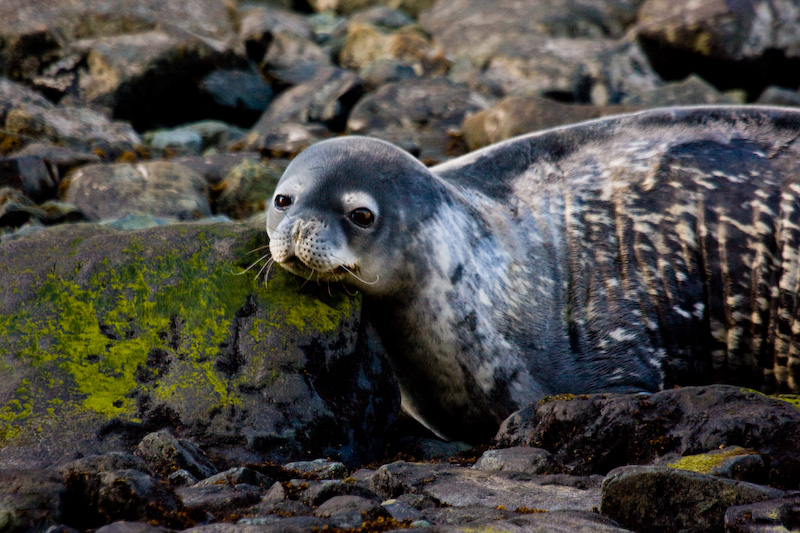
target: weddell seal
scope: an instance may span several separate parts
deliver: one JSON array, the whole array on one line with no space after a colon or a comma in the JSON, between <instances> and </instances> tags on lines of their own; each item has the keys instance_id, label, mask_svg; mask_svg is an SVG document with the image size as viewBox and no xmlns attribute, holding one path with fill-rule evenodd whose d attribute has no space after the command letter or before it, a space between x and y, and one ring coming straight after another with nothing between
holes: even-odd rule
<instances>
[{"instance_id":1,"label":"weddell seal","mask_svg":"<svg viewBox=\"0 0 800 533\"><path fill-rule=\"evenodd\" d=\"M364 314L377 329L390 358L407 411L443 437L473 441L493 435L501 421L513 411L549 394L654 391L677 384L727 382L772 391L800 391L800 111L775 108L731 106L663 109L605 118L517 137L430 168L393 144L362 137L337 138L313 145L291 162L276 188L267 222L272 259L293 273L314 280L344 283L364 293Z\"/></svg>"}]
</instances>

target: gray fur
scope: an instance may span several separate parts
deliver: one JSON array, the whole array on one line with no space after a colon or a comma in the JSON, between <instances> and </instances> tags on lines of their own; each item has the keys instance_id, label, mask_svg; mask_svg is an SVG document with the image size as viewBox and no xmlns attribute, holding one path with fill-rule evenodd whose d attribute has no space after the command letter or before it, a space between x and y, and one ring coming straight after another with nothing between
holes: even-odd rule
<instances>
[{"instance_id":1,"label":"gray fur","mask_svg":"<svg viewBox=\"0 0 800 533\"><path fill-rule=\"evenodd\" d=\"M489 436L508 413L547 394L610 391L655 391L675 384L730 382L772 391L800 391L800 301L800 254L800 111L759 107L703 107L665 109L607 118L519 137L428 169L395 146L376 140L354 137L326 141L309 148L290 165L275 192L294 196L295 203L283 214L271 207L268 222L273 257L296 274L310 276L310 269L291 257L312 230L315 250L334 250L313 268L321 280L342 280L365 293L365 312L378 329L398 377L406 409L446 437L474 440ZM373 228L353 228L341 197L352 191L368 192L381 209Z\"/></svg>"}]
</instances>

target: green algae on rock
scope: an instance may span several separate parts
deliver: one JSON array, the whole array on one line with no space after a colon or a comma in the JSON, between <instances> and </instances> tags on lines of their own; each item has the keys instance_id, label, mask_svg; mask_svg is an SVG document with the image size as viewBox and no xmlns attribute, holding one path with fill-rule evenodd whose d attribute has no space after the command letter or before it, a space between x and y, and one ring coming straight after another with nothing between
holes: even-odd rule
<instances>
[{"instance_id":1,"label":"green algae on rock","mask_svg":"<svg viewBox=\"0 0 800 533\"><path fill-rule=\"evenodd\" d=\"M397 408L397 394L377 343L361 328L359 299L300 280L277 271L267 286L249 274L240 275L249 260L246 252L264 245L263 231L232 224L185 224L127 233L91 225L60 226L0 245L0 276L6 281L0 289L0 422L0 457L47 462L71 457L74 452L91 453L133 440L155 427L168 427L192 437L218 455L256 460L301 457L306 451L336 455L351 461L375 447L370 431L379 438ZM335 386L327 382L327 372L339 367ZM347 360L352 376L346 376L339 360ZM320 428L340 428L322 439ZM376 379L356 381L360 370ZM41 442L37 452L28 445Z\"/></svg>"}]
</instances>

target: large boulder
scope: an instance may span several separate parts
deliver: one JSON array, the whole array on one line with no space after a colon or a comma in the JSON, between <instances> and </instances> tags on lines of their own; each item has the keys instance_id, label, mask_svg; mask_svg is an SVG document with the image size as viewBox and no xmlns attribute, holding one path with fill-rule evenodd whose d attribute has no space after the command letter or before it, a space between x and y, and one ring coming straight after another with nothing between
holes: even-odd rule
<instances>
[{"instance_id":1,"label":"large boulder","mask_svg":"<svg viewBox=\"0 0 800 533\"><path fill-rule=\"evenodd\" d=\"M398 407L398 392L375 335L360 319L360 301L332 287L319 287L282 271L274 272L266 285L251 274L238 275L263 251L264 231L233 224L189 224L126 232L83 224L50 228L0 244L0 390L0 460L6 465L50 465L82 455L132 449L145 434L165 427L181 438L192 439L219 464L331 456L352 464L373 457Z\"/></svg>"}]
</instances>

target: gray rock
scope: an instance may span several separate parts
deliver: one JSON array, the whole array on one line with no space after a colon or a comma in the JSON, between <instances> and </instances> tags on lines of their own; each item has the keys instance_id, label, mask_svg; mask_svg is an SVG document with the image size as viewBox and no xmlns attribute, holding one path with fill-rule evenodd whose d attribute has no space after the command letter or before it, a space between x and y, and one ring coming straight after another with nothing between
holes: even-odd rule
<instances>
[{"instance_id":1,"label":"gray rock","mask_svg":"<svg viewBox=\"0 0 800 533\"><path fill-rule=\"evenodd\" d=\"M769 105L792 106L800 106L800 92L776 86L769 86L761 93L756 102L758 104Z\"/></svg>"},{"instance_id":2,"label":"gray rock","mask_svg":"<svg viewBox=\"0 0 800 533\"><path fill-rule=\"evenodd\" d=\"M540 448L518 447L487 450L474 465L472 469L488 472L519 472L531 474L543 474L553 470L552 454L546 450Z\"/></svg>"},{"instance_id":3,"label":"gray rock","mask_svg":"<svg viewBox=\"0 0 800 533\"><path fill-rule=\"evenodd\" d=\"M32 89L27 86L5 78L0 76L0 123L5 123L8 112L12 109L28 105L38 108L49 109L54 107L53 103L38 92Z\"/></svg>"},{"instance_id":4,"label":"gray rock","mask_svg":"<svg viewBox=\"0 0 800 533\"><path fill-rule=\"evenodd\" d=\"M319 518L311 516L297 516L281 518L275 517L243 519L236 523L219 523L196 527L184 530L187 533L307 533L311 531L321 530L327 523Z\"/></svg>"},{"instance_id":5,"label":"gray rock","mask_svg":"<svg viewBox=\"0 0 800 533\"><path fill-rule=\"evenodd\" d=\"M66 511L63 504L67 489L56 474L42 470L33 470L11 469L6 468L0 471L0 530L12 532L42 531L62 520Z\"/></svg>"},{"instance_id":6,"label":"gray rock","mask_svg":"<svg viewBox=\"0 0 800 533\"><path fill-rule=\"evenodd\" d=\"M83 475L90 473L107 472L121 470L137 470L148 474L152 473L147 463L141 458L129 453L123 452L111 452L104 454L92 455L68 462L58 466L57 471L64 477L79 475Z\"/></svg>"},{"instance_id":7,"label":"gray rock","mask_svg":"<svg viewBox=\"0 0 800 533\"><path fill-rule=\"evenodd\" d=\"M164 527L138 522L118 521L101 527L96 530L96 533L167 533L173 530Z\"/></svg>"},{"instance_id":8,"label":"gray rock","mask_svg":"<svg viewBox=\"0 0 800 533\"><path fill-rule=\"evenodd\" d=\"M47 198L53 198L56 194L58 185L60 181L58 170L51 162L39 157L22 155L8 158L0 158L0 187L10 187L21 191L28 197L36 201L42 201Z\"/></svg>"},{"instance_id":9,"label":"gray rock","mask_svg":"<svg viewBox=\"0 0 800 533\"><path fill-rule=\"evenodd\" d=\"M377 5L354 14L348 19L353 22L368 24L388 30L396 30L406 26L412 25L416 22L409 14L399 9L395 9L382 5Z\"/></svg>"},{"instance_id":10,"label":"gray rock","mask_svg":"<svg viewBox=\"0 0 800 533\"><path fill-rule=\"evenodd\" d=\"M211 212L208 196L208 186L203 177L185 167L169 162L155 161L138 164L91 165L80 168L67 177L68 183L64 199L79 208L92 220L115 218L135 212L142 212L157 216L174 217L184 221L210 216Z\"/></svg>"},{"instance_id":11,"label":"gray rock","mask_svg":"<svg viewBox=\"0 0 800 533\"><path fill-rule=\"evenodd\" d=\"M362 69L374 62L382 60L393 60L400 61L412 67L416 73L429 75L445 73L449 67L449 63L445 58L441 49L420 33L417 27L413 26L406 27L389 33L377 27L363 23L351 23L339 54L339 63L343 66L355 69Z\"/></svg>"},{"instance_id":12,"label":"gray rock","mask_svg":"<svg viewBox=\"0 0 800 533\"><path fill-rule=\"evenodd\" d=\"M311 41L314 33L311 23L304 17L295 13L269 5L245 5L240 7L240 35L245 45L249 58L259 63L263 60L265 53L274 35L291 33Z\"/></svg>"},{"instance_id":13,"label":"gray rock","mask_svg":"<svg viewBox=\"0 0 800 533\"><path fill-rule=\"evenodd\" d=\"M331 64L331 60L327 52L311 39L293 32L280 30L272 33L272 39L261 63L261 68L266 72L284 69L299 63L326 64Z\"/></svg>"},{"instance_id":14,"label":"gray rock","mask_svg":"<svg viewBox=\"0 0 800 533\"><path fill-rule=\"evenodd\" d=\"M196 446L187 441L181 441L177 439L166 429L146 435L136 447L137 452L151 468L155 472L164 479L177 470L186 470L196 477L201 478L206 478L216 474L216 469L213 465Z\"/></svg>"},{"instance_id":15,"label":"gray rock","mask_svg":"<svg viewBox=\"0 0 800 533\"><path fill-rule=\"evenodd\" d=\"M75 168L88 164L101 162L101 158L97 154L55 145L48 143L35 142L25 146L24 148L11 154L10 157L34 157L39 159L47 166L55 169L58 182L60 183L62 177Z\"/></svg>"},{"instance_id":16,"label":"gray rock","mask_svg":"<svg viewBox=\"0 0 800 533\"><path fill-rule=\"evenodd\" d=\"M216 474L204 479L196 484L195 487L203 487L221 484L235 485L244 484L265 488L273 485L275 481L263 474L247 467L236 467Z\"/></svg>"},{"instance_id":17,"label":"gray rock","mask_svg":"<svg viewBox=\"0 0 800 533\"><path fill-rule=\"evenodd\" d=\"M243 126L252 124L268 106L273 97L273 89L256 70L227 69L222 69L211 72L200 81L201 94L207 95L211 101L205 111L206 116L219 118Z\"/></svg>"},{"instance_id":18,"label":"gray rock","mask_svg":"<svg viewBox=\"0 0 800 533\"><path fill-rule=\"evenodd\" d=\"M273 192L286 166L280 160L276 163L245 160L229 170L217 186L215 192L219 191L214 203L215 211L235 219L244 219L266 208L266 201L271 198Z\"/></svg>"},{"instance_id":19,"label":"gray rock","mask_svg":"<svg viewBox=\"0 0 800 533\"><path fill-rule=\"evenodd\" d=\"M495 532L520 533L619 533L631 531L622 528L612 521L593 512L571 511L554 511L545 513L536 513L513 516L489 521L479 520L469 523L467 527L459 525L437 526L436 530L445 533L453 533L480 530L484 529Z\"/></svg>"},{"instance_id":20,"label":"gray rock","mask_svg":"<svg viewBox=\"0 0 800 533\"><path fill-rule=\"evenodd\" d=\"M210 521L220 520L236 511L253 505L259 501L263 491L258 487L247 484L232 485L223 483L208 485L197 485L190 487L177 488L175 492L188 512L196 516L205 516Z\"/></svg>"},{"instance_id":21,"label":"gray rock","mask_svg":"<svg viewBox=\"0 0 800 533\"><path fill-rule=\"evenodd\" d=\"M719 104L727 104L742 103L721 92L697 75L692 75L681 81L671 82L647 92L642 92L623 98L622 103L626 105L648 107L660 107L686 105Z\"/></svg>"},{"instance_id":22,"label":"gray rock","mask_svg":"<svg viewBox=\"0 0 800 533\"><path fill-rule=\"evenodd\" d=\"M182 125L183 128L196 133L200 135L202 139L202 150L207 153L210 150L219 152L225 150L232 144L245 135L246 130L236 126L221 121L213 120L205 120L197 122Z\"/></svg>"},{"instance_id":23,"label":"gray rock","mask_svg":"<svg viewBox=\"0 0 800 533\"><path fill-rule=\"evenodd\" d=\"M793 488L800 477L800 461L794 451L794 442L800 441L800 411L790 403L749 390L732 386L715 385L703 387L687 387L650 394L607 394L553 397L511 415L503 424L495 440L504 447L523 445L548 448L563 472L581 475L594 473L603 475L615 467L630 464L648 464L654 461L675 463L683 456L710 451L725 446L739 445L771 458L768 477L768 484Z\"/></svg>"},{"instance_id":24,"label":"gray rock","mask_svg":"<svg viewBox=\"0 0 800 533\"><path fill-rule=\"evenodd\" d=\"M311 507L318 507L328 500L338 496L357 496L368 499L371 499L380 503L380 497L373 491L358 484L346 481L332 480L313 481L293 480L289 483L293 490L297 492L299 501Z\"/></svg>"},{"instance_id":25,"label":"gray rock","mask_svg":"<svg viewBox=\"0 0 800 533\"><path fill-rule=\"evenodd\" d=\"M394 59L378 59L367 64L359 70L359 75L364 81L366 87L371 90L376 90L382 86L390 83L410 79L414 79L419 77L413 67L401 61Z\"/></svg>"},{"instance_id":26,"label":"gray rock","mask_svg":"<svg viewBox=\"0 0 800 533\"><path fill-rule=\"evenodd\" d=\"M291 462L283 465L283 468L305 474L312 474L321 479L342 479L346 478L348 472L346 466L340 462L331 461L326 459L318 459L313 461L305 461Z\"/></svg>"},{"instance_id":27,"label":"gray rock","mask_svg":"<svg viewBox=\"0 0 800 533\"><path fill-rule=\"evenodd\" d=\"M225 153L209 154L202 156L189 156L172 158L170 162L184 166L203 176L208 183L212 193L212 200L214 193L227 188L223 183L227 175L235 168L245 162L257 163L262 161L262 156L256 152L241 152L237 153ZM288 166L288 161L275 159L265 163L272 167L274 172L281 172Z\"/></svg>"},{"instance_id":28,"label":"gray rock","mask_svg":"<svg viewBox=\"0 0 800 533\"><path fill-rule=\"evenodd\" d=\"M199 155L203 148L203 140L200 134L186 128L179 127L174 129L151 131L144 135L144 140L146 144L155 149L162 151L168 151L174 154L184 155L189 154Z\"/></svg>"},{"instance_id":29,"label":"gray rock","mask_svg":"<svg viewBox=\"0 0 800 533\"><path fill-rule=\"evenodd\" d=\"M186 487L194 485L198 482L197 478L185 469L180 469L171 473L167 478L167 482L171 485L175 487Z\"/></svg>"},{"instance_id":30,"label":"gray rock","mask_svg":"<svg viewBox=\"0 0 800 533\"><path fill-rule=\"evenodd\" d=\"M611 471L603 483L601 512L623 526L639 531L722 531L726 508L783 497L783 491L763 486L664 467L640 466L626 466Z\"/></svg>"},{"instance_id":31,"label":"gray rock","mask_svg":"<svg viewBox=\"0 0 800 533\"><path fill-rule=\"evenodd\" d=\"M345 529L359 528L364 521L372 521L382 518L390 518L390 514L382 507L380 502L358 496L337 496L324 501L314 512L314 516L328 520L333 526Z\"/></svg>"},{"instance_id":32,"label":"gray rock","mask_svg":"<svg viewBox=\"0 0 800 533\"><path fill-rule=\"evenodd\" d=\"M484 472L452 466L397 462L380 467L373 481L372 487L385 497L395 497L406 492L421 493L442 504L452 507L473 507L478 506L494 508L499 506L512 511L519 508L549 510L583 510L590 511L600 503L600 488L579 489L557 485L543 485L533 480L517 480Z\"/></svg>"},{"instance_id":33,"label":"gray rock","mask_svg":"<svg viewBox=\"0 0 800 533\"><path fill-rule=\"evenodd\" d=\"M454 83L444 79L425 79L421 80L406 80L382 86L377 92L367 95L358 102L350 115L347 126L350 133L373 136L396 142L402 146L413 144L420 149L418 156L425 162L441 161L461 152L451 150L451 140L449 133L457 131L466 115L488 107L488 102L465 85Z\"/></svg>"},{"instance_id":34,"label":"gray rock","mask_svg":"<svg viewBox=\"0 0 800 533\"><path fill-rule=\"evenodd\" d=\"M796 531L800 529L800 496L795 496L777 500L771 500L735 507L730 507L725 511L724 524L726 533L776 533L790 531Z\"/></svg>"},{"instance_id":35,"label":"gray rock","mask_svg":"<svg viewBox=\"0 0 800 533\"><path fill-rule=\"evenodd\" d=\"M46 218L46 213L21 192L15 189L6 187L0 188L0 228L17 228L29 222L37 222Z\"/></svg>"},{"instance_id":36,"label":"gray rock","mask_svg":"<svg viewBox=\"0 0 800 533\"><path fill-rule=\"evenodd\" d=\"M687 455L674 462L670 462L663 460L654 462L656 464L666 464L671 467L738 480L759 483L766 483L769 470L763 457L752 450L743 448L739 446L728 446L722 448L711 450L706 453L694 455Z\"/></svg>"},{"instance_id":37,"label":"gray rock","mask_svg":"<svg viewBox=\"0 0 800 533\"><path fill-rule=\"evenodd\" d=\"M363 91L360 79L354 74L346 70L329 67L320 69L312 80L287 90L276 98L267 111L253 127L237 148L245 150L276 151L291 153L307 146L329 131L343 131L350 108Z\"/></svg>"},{"instance_id":38,"label":"gray rock","mask_svg":"<svg viewBox=\"0 0 800 533\"><path fill-rule=\"evenodd\" d=\"M387 513L394 519L398 521L404 521L408 520L410 521L417 520L422 514L420 510L398 499L390 499L385 501L381 504Z\"/></svg>"}]
</instances>

